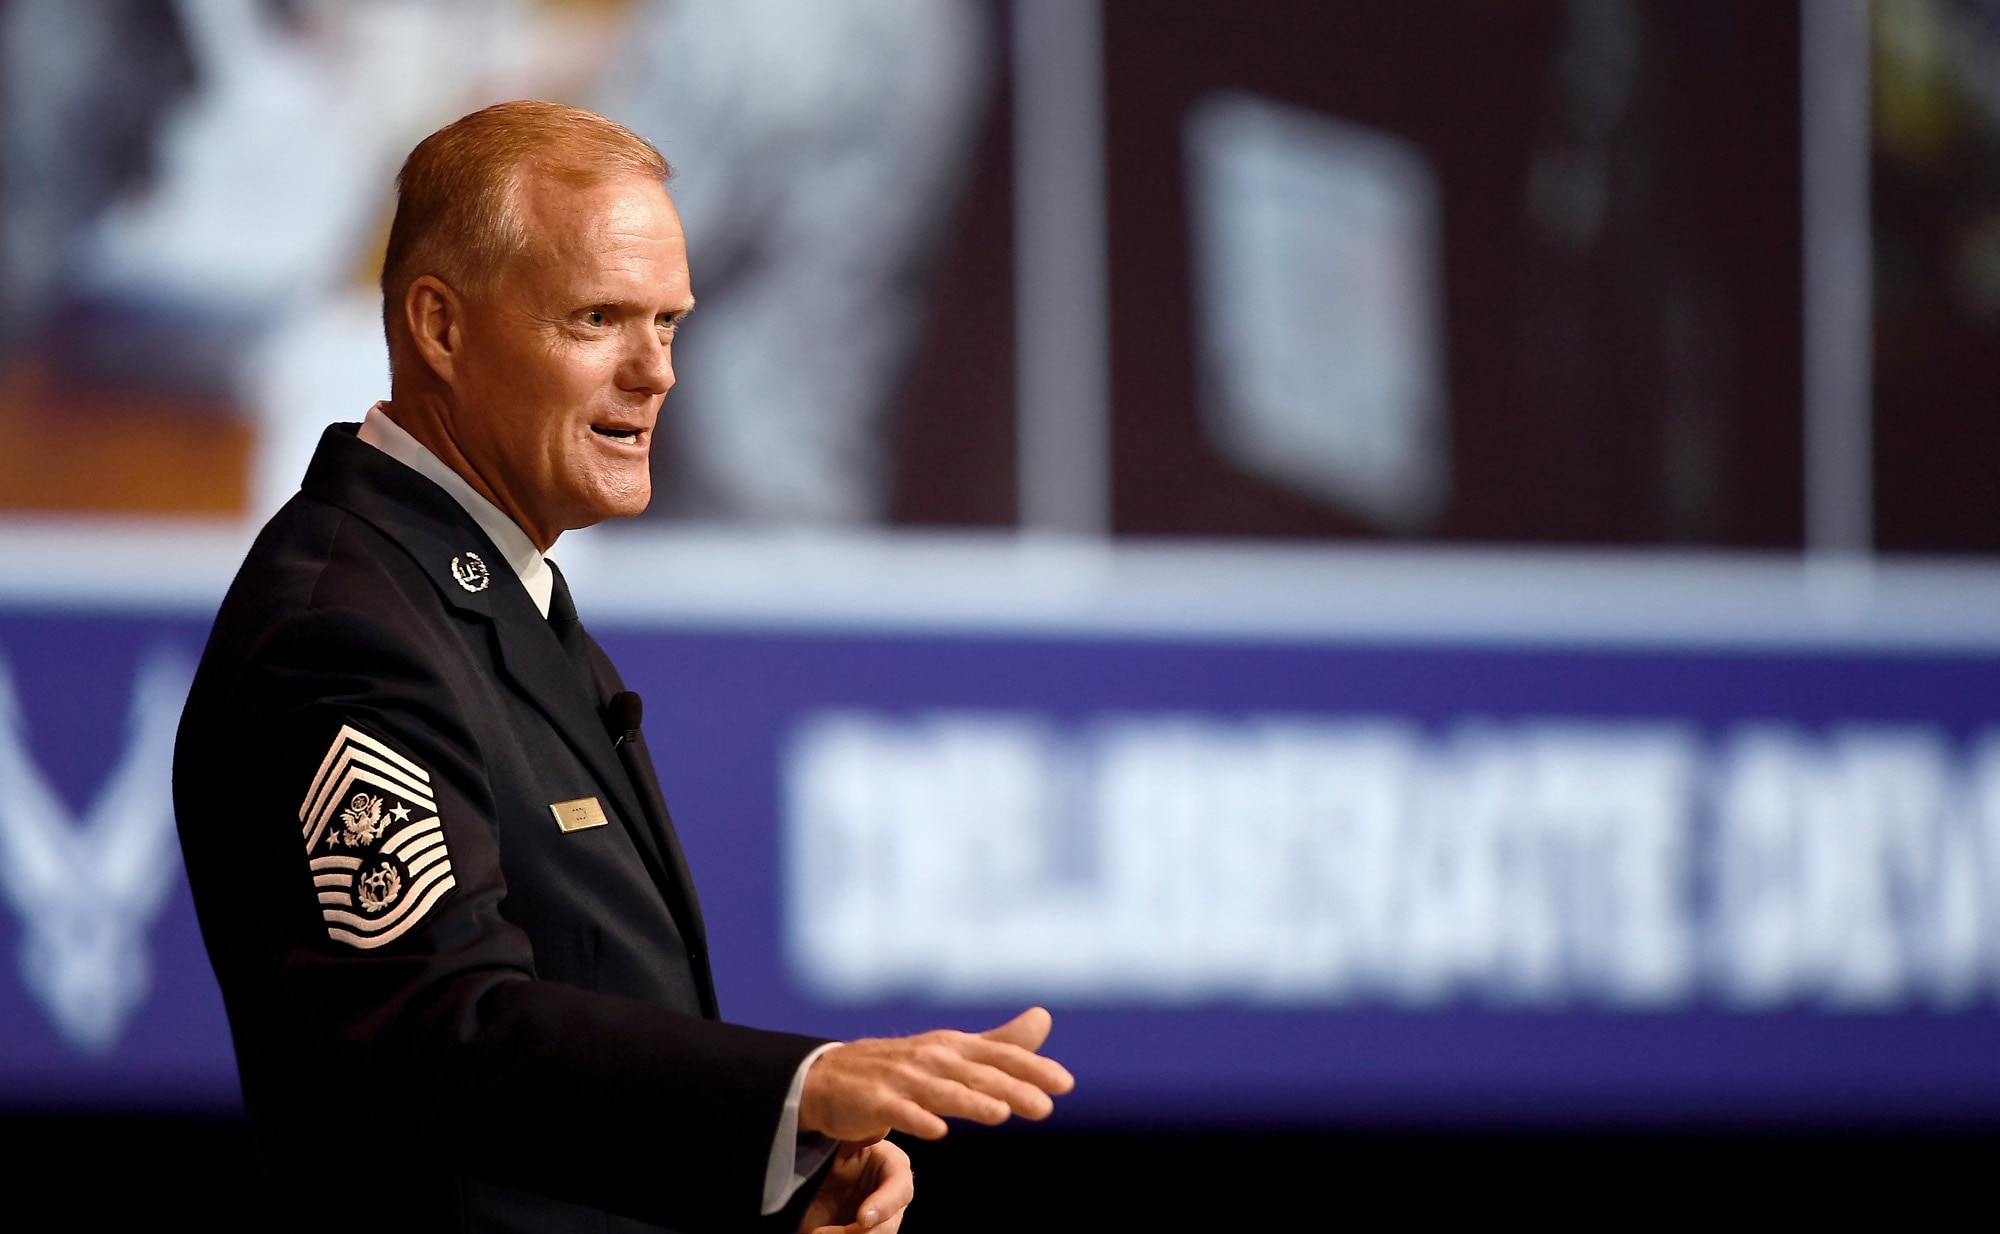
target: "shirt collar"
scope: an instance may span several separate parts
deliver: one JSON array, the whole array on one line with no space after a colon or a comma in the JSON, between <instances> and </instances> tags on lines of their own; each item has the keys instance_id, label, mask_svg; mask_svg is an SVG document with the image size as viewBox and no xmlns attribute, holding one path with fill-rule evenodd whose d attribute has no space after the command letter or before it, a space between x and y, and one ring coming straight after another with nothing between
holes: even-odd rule
<instances>
[{"instance_id":1,"label":"shirt collar","mask_svg":"<svg viewBox=\"0 0 2000 1234\"><path fill-rule=\"evenodd\" d=\"M550 557L541 552L517 524L384 412L380 401L369 410L357 434L360 440L378 449L437 484L468 513L495 544L543 616L547 618L554 579Z\"/></svg>"}]
</instances>

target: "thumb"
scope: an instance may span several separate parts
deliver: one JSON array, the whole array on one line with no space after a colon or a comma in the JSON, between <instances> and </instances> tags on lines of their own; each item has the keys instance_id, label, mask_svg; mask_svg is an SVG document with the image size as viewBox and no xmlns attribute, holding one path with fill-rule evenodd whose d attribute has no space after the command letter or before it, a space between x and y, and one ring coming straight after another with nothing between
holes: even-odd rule
<instances>
[{"instance_id":1,"label":"thumb","mask_svg":"<svg viewBox=\"0 0 2000 1234\"><path fill-rule=\"evenodd\" d=\"M1045 1009L1038 1006L1030 1008L1006 1023L979 1034L987 1039L1017 1046L1030 1051L1038 1051L1049 1035L1052 1025L1052 1015Z\"/></svg>"}]
</instances>

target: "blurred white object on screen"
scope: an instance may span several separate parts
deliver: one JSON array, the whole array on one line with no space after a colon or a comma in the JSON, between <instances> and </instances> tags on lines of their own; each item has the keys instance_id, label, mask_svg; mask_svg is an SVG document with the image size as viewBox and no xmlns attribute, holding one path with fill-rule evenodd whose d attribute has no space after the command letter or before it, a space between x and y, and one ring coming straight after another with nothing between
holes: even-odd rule
<instances>
[{"instance_id":1,"label":"blurred white object on screen","mask_svg":"<svg viewBox=\"0 0 2000 1234\"><path fill-rule=\"evenodd\" d=\"M69 1044L92 1053L108 1050L150 989L150 964L146 935L181 869L171 793L172 754L180 715L192 677L192 665L177 653L162 651L142 660L134 688L124 752L85 818L78 824L35 764L27 742L20 702L4 664L0 664L0 890L25 926L21 957L24 981Z\"/></svg>"},{"instance_id":2,"label":"blurred white object on screen","mask_svg":"<svg viewBox=\"0 0 2000 1234\"><path fill-rule=\"evenodd\" d=\"M1438 258L1438 196L1433 172L1423 156L1407 142L1317 114L1234 93L1211 97L1194 107L1185 126L1205 425L1222 453L1250 473L1336 505L1388 530L1421 529L1441 511L1450 486Z\"/></svg>"},{"instance_id":3,"label":"blurred white object on screen","mask_svg":"<svg viewBox=\"0 0 2000 1234\"><path fill-rule=\"evenodd\" d=\"M1018 984L1046 978L1084 950L1065 949L1063 925L1047 914L1052 821L1050 736L1037 722L1014 716L956 716L904 726L882 723L870 715L837 713L812 720L795 743L788 771L793 806L786 855L793 951L819 988L843 1000L971 979L972 989L1001 972Z\"/></svg>"},{"instance_id":4,"label":"blurred white object on screen","mask_svg":"<svg viewBox=\"0 0 2000 1234\"><path fill-rule=\"evenodd\" d=\"M250 498L253 523L261 524L297 492L327 424L361 419L372 405L390 395L389 357L383 325L380 293L372 288L341 289L285 317L261 340L248 365L245 382L252 402L262 413Z\"/></svg>"},{"instance_id":5,"label":"blurred white object on screen","mask_svg":"<svg viewBox=\"0 0 2000 1234\"><path fill-rule=\"evenodd\" d=\"M1684 1001L1695 982L1695 937L1689 896L1697 746L1676 728L1469 729L1439 749L1403 723L1270 718L1241 724L1177 716L1107 718L1084 734L1062 734L1031 716L945 713L905 722L851 711L814 718L798 732L787 763L788 923L793 970L820 995L842 1001L914 993L940 998L1058 997L1167 1001L1244 997L1290 1004L1378 999L1420 1005L1469 993L1500 1004L1658 1006Z\"/></svg>"},{"instance_id":6,"label":"blurred white object on screen","mask_svg":"<svg viewBox=\"0 0 2000 1234\"><path fill-rule=\"evenodd\" d=\"M945 1002L1027 998L1164 1003L1241 999L1297 1005L1373 1002L1421 1008L1460 998L1506 1007L1673 1008L1707 994L1743 1010L1811 1003L1863 1008L1960 1004L2000 985L2000 737L1959 766L1942 734L1924 729L1852 730L1816 739L1790 727L1745 727L1711 748L1677 725L1467 723L1440 740L1390 720L1114 716L1072 733L1025 714L940 713L908 720L848 711L812 719L798 731L787 760L788 953L805 987L835 1002L915 995Z\"/></svg>"},{"instance_id":7,"label":"blurred white object on screen","mask_svg":"<svg viewBox=\"0 0 2000 1234\"><path fill-rule=\"evenodd\" d=\"M1753 1007L1783 1004L1816 993L1833 1005L1866 1009L1897 1006L1918 993L1945 1004L1966 999L1979 981L1981 801L1993 803L1991 778L1979 766L1963 789L1956 781L1950 750L1938 734L1920 731L1854 730L1817 744L1786 728L1762 727L1744 730L1729 744L1719 778L1715 853L1718 958L1723 991L1733 1003Z\"/></svg>"},{"instance_id":8,"label":"blurred white object on screen","mask_svg":"<svg viewBox=\"0 0 2000 1234\"><path fill-rule=\"evenodd\" d=\"M84 273L96 288L147 302L208 308L260 322L263 312L320 294L354 272L383 211L390 179L405 153L427 127L453 117L478 80L523 77L537 31L524 0L360 0L314 5L310 21L291 22L257 0L182 0L176 5L195 57L196 87L170 118L158 152L161 173L149 191L111 209L102 222Z\"/></svg>"},{"instance_id":9,"label":"blurred white object on screen","mask_svg":"<svg viewBox=\"0 0 2000 1234\"><path fill-rule=\"evenodd\" d=\"M652 141L677 168L672 192L686 228L699 308L675 344L680 384L667 404L675 476L659 495L683 514L771 522L871 522L887 511L890 402L921 319L924 257L965 164L985 86L991 34L983 6L968 0L657 0L634 14L634 33L597 106Z\"/></svg>"}]
</instances>

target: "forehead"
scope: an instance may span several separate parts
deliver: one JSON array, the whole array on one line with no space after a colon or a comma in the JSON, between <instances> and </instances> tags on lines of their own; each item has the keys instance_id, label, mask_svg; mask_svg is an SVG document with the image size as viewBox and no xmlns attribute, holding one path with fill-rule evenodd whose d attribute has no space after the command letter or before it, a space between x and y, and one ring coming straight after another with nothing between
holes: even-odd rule
<instances>
[{"instance_id":1,"label":"forehead","mask_svg":"<svg viewBox=\"0 0 2000 1234\"><path fill-rule=\"evenodd\" d=\"M568 282L624 277L659 285L662 293L685 292L687 283L685 240L678 215L663 185L649 178L633 176L579 183L533 174L524 176L516 189L515 206L527 241L520 257L542 277L556 276Z\"/></svg>"}]
</instances>

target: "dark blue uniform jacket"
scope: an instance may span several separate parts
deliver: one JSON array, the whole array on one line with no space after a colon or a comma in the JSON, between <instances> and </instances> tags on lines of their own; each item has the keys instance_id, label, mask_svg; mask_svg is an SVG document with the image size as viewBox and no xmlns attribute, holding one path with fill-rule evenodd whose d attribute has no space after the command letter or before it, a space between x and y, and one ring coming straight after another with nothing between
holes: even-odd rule
<instances>
[{"instance_id":1,"label":"dark blue uniform jacket","mask_svg":"<svg viewBox=\"0 0 2000 1234\"><path fill-rule=\"evenodd\" d=\"M552 1231L795 1229L812 1183L776 1218L757 1217L771 1142L794 1071L819 1040L719 1022L700 908L643 739L622 741L605 716L621 681L580 626L547 621L474 520L440 487L336 425L326 432L299 494L264 528L229 591L208 643L179 731L173 788L181 839L204 937L227 1003L249 1120L289 1215L306 1228Z\"/></svg>"}]
</instances>

